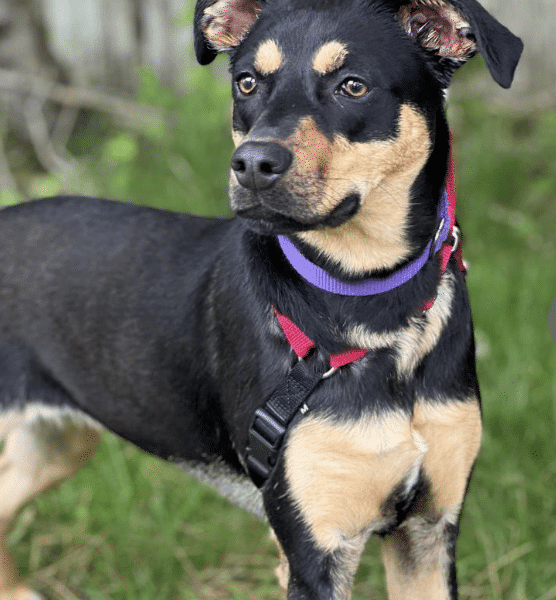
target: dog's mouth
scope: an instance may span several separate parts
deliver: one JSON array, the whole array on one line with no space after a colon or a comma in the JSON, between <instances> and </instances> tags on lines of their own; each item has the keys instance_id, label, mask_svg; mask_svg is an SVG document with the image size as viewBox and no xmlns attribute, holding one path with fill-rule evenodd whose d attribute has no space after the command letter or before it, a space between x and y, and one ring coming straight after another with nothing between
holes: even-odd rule
<instances>
[{"instance_id":1,"label":"dog's mouth","mask_svg":"<svg viewBox=\"0 0 556 600\"><path fill-rule=\"evenodd\" d=\"M318 229L339 227L354 217L360 209L361 197L356 192L348 195L331 211L323 217L314 218L302 216L298 217L284 213L260 203L235 209L236 215L246 221L251 228L261 233L270 234L285 234Z\"/></svg>"}]
</instances>

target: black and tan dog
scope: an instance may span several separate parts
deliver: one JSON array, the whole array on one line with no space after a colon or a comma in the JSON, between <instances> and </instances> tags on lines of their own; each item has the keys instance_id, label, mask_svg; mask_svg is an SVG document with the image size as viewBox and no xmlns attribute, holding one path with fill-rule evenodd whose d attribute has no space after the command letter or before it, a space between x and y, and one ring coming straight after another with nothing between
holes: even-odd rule
<instances>
[{"instance_id":1,"label":"black and tan dog","mask_svg":"<svg viewBox=\"0 0 556 600\"><path fill-rule=\"evenodd\" d=\"M464 281L451 251L454 244L453 213L444 193L449 159L449 135L443 107L445 90L455 69L479 50L496 82L509 87L522 43L472 0L199 0L195 15L196 55L205 64L221 51L230 53L234 101L233 126L236 145L229 184L234 220L204 219L96 199L58 197L6 209L0 213L0 434L5 440L0 465L0 600L31 600L40 597L21 582L6 547L6 531L17 510L29 499L79 469L90 457L105 427L145 450L188 469L248 510L268 519L281 548L280 578L290 600L346 600L364 543L372 532L381 536L390 599L443 600L457 598L454 553L462 504L480 442L481 422L471 317Z\"/></svg>"}]
</instances>

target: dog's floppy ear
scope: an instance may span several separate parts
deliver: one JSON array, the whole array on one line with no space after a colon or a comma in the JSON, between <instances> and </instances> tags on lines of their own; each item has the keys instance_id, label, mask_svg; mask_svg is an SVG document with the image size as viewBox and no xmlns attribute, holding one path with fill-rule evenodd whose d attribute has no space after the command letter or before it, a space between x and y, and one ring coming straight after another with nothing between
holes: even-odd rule
<instances>
[{"instance_id":1,"label":"dog's floppy ear","mask_svg":"<svg viewBox=\"0 0 556 600\"><path fill-rule=\"evenodd\" d=\"M195 8L194 25L194 38L196 57L200 64L209 64L219 52L229 51L241 43L257 19L261 3L257 0L198 0Z\"/></svg>"},{"instance_id":2,"label":"dog's floppy ear","mask_svg":"<svg viewBox=\"0 0 556 600\"><path fill-rule=\"evenodd\" d=\"M505 88L510 87L523 47L522 41L496 20L475 0L402 0L398 15L399 21L409 35L415 39L430 53L434 60L436 72L443 84L447 85L454 71L477 52L481 52L492 76L498 84Z\"/></svg>"}]
</instances>

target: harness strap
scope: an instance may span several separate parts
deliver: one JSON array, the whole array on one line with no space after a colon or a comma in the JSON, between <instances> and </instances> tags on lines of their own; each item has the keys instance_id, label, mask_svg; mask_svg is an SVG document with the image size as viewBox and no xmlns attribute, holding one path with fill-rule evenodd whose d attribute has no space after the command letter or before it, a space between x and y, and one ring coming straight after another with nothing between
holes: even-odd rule
<instances>
[{"instance_id":1,"label":"harness strap","mask_svg":"<svg viewBox=\"0 0 556 600\"><path fill-rule=\"evenodd\" d=\"M311 349L317 346L315 342L306 335L295 323L275 309L276 316L293 350L299 358L305 358ZM331 368L336 369L346 365L359 359L366 355L370 349L364 349L352 348L343 352L331 354L329 360Z\"/></svg>"},{"instance_id":2,"label":"harness strap","mask_svg":"<svg viewBox=\"0 0 556 600\"><path fill-rule=\"evenodd\" d=\"M248 473L257 487L262 488L270 477L275 467L287 429L296 414L300 411L304 414L310 409L305 402L322 380L333 374L335 370L365 356L371 350L353 348L340 353L331 354L329 358L330 369L311 367L304 360L300 360L292 369L264 405L256 411L248 433L248 445L246 451L246 462ZM301 359L305 358L316 345L292 320L280 313L275 309L275 314L295 354Z\"/></svg>"},{"instance_id":3,"label":"harness strap","mask_svg":"<svg viewBox=\"0 0 556 600\"><path fill-rule=\"evenodd\" d=\"M439 251L440 259L440 263L439 280L446 270L451 256L453 254L458 268L465 277L467 272L463 259L459 228L455 225L456 217L456 197L455 170L452 147L452 137L450 132L450 147L448 169L445 188L445 192L447 200L448 235L446 240L442 245ZM424 312L430 310L434 304L436 297L433 297L426 300L420 308Z\"/></svg>"},{"instance_id":4,"label":"harness strap","mask_svg":"<svg viewBox=\"0 0 556 600\"><path fill-rule=\"evenodd\" d=\"M246 449L246 464L248 473L255 485L259 488L264 486L274 471L287 429L293 418L298 411L306 412L307 408L303 408L307 399L323 378L323 373L311 370L305 361L299 361L291 370L266 403L255 411L254 417L248 432L248 445Z\"/></svg>"},{"instance_id":5,"label":"harness strap","mask_svg":"<svg viewBox=\"0 0 556 600\"><path fill-rule=\"evenodd\" d=\"M445 189L448 202L449 235L453 235L456 217L456 195L455 172L454 162L452 150L451 133L450 134L450 146L448 168ZM451 255L455 248L453 244L445 243L440 250L441 262L440 270L442 275L446 269Z\"/></svg>"}]
</instances>

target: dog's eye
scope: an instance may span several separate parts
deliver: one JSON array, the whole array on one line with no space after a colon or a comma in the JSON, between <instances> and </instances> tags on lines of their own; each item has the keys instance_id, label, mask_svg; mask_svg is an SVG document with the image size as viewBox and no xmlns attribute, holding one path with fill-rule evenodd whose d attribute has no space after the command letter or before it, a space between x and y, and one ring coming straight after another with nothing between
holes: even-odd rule
<instances>
[{"instance_id":1,"label":"dog's eye","mask_svg":"<svg viewBox=\"0 0 556 600\"><path fill-rule=\"evenodd\" d=\"M354 98L360 98L364 96L368 93L368 88L366 84L362 81L358 79L353 78L349 78L342 82L340 89L340 93L349 97Z\"/></svg>"},{"instance_id":2,"label":"dog's eye","mask_svg":"<svg viewBox=\"0 0 556 600\"><path fill-rule=\"evenodd\" d=\"M242 95L248 96L255 93L257 89L257 82L255 78L251 75L246 74L239 77L237 81L237 86Z\"/></svg>"}]
</instances>

